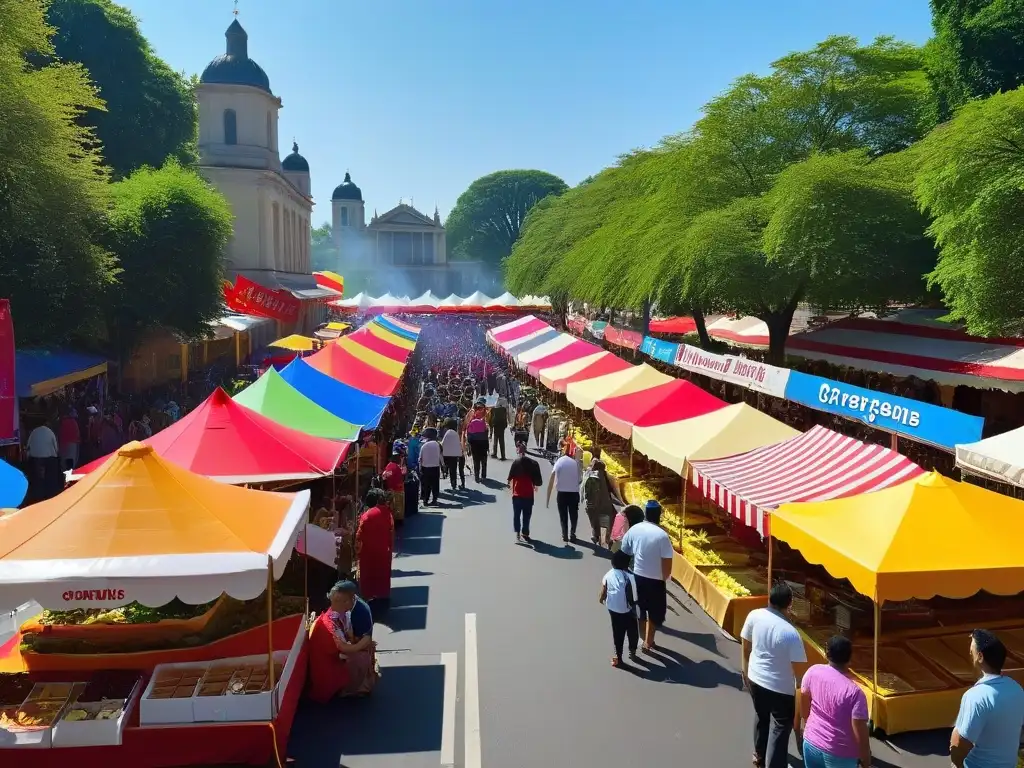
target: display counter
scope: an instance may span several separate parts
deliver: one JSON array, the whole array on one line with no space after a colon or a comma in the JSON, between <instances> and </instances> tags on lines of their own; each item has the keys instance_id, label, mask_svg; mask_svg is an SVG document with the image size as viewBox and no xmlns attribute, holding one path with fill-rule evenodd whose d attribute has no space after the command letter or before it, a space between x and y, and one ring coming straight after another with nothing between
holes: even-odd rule
<instances>
[{"instance_id":1,"label":"display counter","mask_svg":"<svg viewBox=\"0 0 1024 768\"><path fill-rule=\"evenodd\" d=\"M675 551L673 561L672 578L677 581L696 603L721 627L732 636L738 638L744 622L748 614L755 609L767 606L768 602L767 595L753 595L745 597L737 597L724 591L713 583L706 574L712 569L707 566L695 566L680 553Z\"/></svg>"}]
</instances>

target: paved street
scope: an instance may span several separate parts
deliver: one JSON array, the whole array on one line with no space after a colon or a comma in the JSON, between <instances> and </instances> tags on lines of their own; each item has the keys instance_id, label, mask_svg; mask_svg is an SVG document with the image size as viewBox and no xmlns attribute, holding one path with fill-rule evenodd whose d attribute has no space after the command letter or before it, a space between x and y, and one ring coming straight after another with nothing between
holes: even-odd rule
<instances>
[{"instance_id":1,"label":"paved street","mask_svg":"<svg viewBox=\"0 0 1024 768\"><path fill-rule=\"evenodd\" d=\"M408 520L394 565L393 609L376 630L385 673L372 699L320 707L304 705L293 733L290 753L300 768L434 768L448 764L472 768L577 765L599 768L641 764L651 766L749 766L751 712L738 675L738 647L677 587L672 588L667 632L658 640L665 650L657 659L631 671L612 669L610 629L605 609L597 603L600 580L609 563L586 542L569 549L561 544L556 512L539 502L534 517L535 550L514 543L508 492L496 482L474 487L471 478L463 507L448 496L447 507ZM940 754L947 734L933 733L873 745L877 767L948 766ZM503 481L509 464L499 463L491 469L492 477ZM475 616L476 639L467 636L467 615ZM457 667L457 681L445 673Z\"/></svg>"}]
</instances>

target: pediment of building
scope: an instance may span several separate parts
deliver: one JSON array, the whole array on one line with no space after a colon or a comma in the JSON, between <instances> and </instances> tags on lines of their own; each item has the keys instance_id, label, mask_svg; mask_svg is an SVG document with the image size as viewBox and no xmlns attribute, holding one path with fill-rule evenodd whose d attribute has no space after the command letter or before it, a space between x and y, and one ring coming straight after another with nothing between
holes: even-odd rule
<instances>
[{"instance_id":1,"label":"pediment of building","mask_svg":"<svg viewBox=\"0 0 1024 768\"><path fill-rule=\"evenodd\" d=\"M413 227L424 229L443 229L440 225L435 223L432 219L409 205L401 204L379 216L371 223L370 227L379 227L383 225L395 225Z\"/></svg>"}]
</instances>

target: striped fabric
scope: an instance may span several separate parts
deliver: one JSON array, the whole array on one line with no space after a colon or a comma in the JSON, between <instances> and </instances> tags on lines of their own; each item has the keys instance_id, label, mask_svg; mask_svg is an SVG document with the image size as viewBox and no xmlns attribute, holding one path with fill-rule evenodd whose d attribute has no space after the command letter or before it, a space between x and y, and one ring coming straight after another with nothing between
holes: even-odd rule
<instances>
[{"instance_id":1,"label":"striped fabric","mask_svg":"<svg viewBox=\"0 0 1024 768\"><path fill-rule=\"evenodd\" d=\"M880 490L909 480L923 473L923 469L905 457L885 447L864 443L818 425L809 431L786 441L727 458L691 462L692 480L705 496L745 524L755 528L763 537L769 533L769 512L784 503L819 501L848 497Z\"/></svg>"}]
</instances>

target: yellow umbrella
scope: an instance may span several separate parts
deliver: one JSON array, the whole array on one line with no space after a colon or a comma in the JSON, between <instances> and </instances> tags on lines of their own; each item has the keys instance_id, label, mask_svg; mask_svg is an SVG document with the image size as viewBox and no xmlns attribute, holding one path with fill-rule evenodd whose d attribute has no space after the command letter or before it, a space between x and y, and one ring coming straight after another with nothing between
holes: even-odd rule
<instances>
[{"instance_id":1,"label":"yellow umbrella","mask_svg":"<svg viewBox=\"0 0 1024 768\"><path fill-rule=\"evenodd\" d=\"M293 334L270 343L268 346L275 347L297 352L312 351L315 347L315 343L314 339L297 334Z\"/></svg>"},{"instance_id":2,"label":"yellow umbrella","mask_svg":"<svg viewBox=\"0 0 1024 768\"><path fill-rule=\"evenodd\" d=\"M325 330L341 332L351 327L351 324L342 322L330 322L326 324Z\"/></svg>"}]
</instances>

